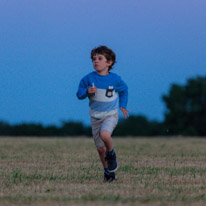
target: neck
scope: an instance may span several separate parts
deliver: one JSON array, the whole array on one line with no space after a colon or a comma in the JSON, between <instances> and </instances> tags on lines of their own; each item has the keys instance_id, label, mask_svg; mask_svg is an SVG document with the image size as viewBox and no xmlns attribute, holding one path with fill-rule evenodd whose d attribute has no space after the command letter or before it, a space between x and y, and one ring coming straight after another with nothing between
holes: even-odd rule
<instances>
[{"instance_id":1,"label":"neck","mask_svg":"<svg viewBox=\"0 0 206 206\"><path fill-rule=\"evenodd\" d=\"M107 71L100 71L102 72L97 71L98 74L104 76L104 75L108 75L109 73L108 69Z\"/></svg>"}]
</instances>

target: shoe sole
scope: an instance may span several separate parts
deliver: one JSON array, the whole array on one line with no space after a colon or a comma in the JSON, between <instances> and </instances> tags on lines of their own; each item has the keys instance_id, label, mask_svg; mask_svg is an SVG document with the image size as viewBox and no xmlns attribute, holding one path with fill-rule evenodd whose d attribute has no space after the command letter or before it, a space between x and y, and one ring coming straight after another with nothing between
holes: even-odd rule
<instances>
[{"instance_id":1,"label":"shoe sole","mask_svg":"<svg viewBox=\"0 0 206 206\"><path fill-rule=\"evenodd\" d=\"M107 183L111 183L115 181L117 181L117 177L113 178L115 179L106 180L104 179L105 184L107 181Z\"/></svg>"},{"instance_id":2,"label":"shoe sole","mask_svg":"<svg viewBox=\"0 0 206 206\"><path fill-rule=\"evenodd\" d=\"M118 170L118 165L114 170L110 170L108 169L109 172L114 172Z\"/></svg>"}]
</instances>

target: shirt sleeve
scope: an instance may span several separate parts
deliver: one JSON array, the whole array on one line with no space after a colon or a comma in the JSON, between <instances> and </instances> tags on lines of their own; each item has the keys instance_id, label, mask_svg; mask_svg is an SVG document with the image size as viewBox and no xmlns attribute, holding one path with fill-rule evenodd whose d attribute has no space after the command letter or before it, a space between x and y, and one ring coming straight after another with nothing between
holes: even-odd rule
<instances>
[{"instance_id":1,"label":"shirt sleeve","mask_svg":"<svg viewBox=\"0 0 206 206\"><path fill-rule=\"evenodd\" d=\"M87 92L88 86L88 81L87 77L84 77L80 82L78 89L77 94L78 99L84 99L88 96Z\"/></svg>"},{"instance_id":2,"label":"shirt sleeve","mask_svg":"<svg viewBox=\"0 0 206 206\"><path fill-rule=\"evenodd\" d=\"M119 95L119 106L125 108L125 109L127 108L128 98L128 88L124 81L120 78L122 77L119 77L118 82L117 91Z\"/></svg>"}]
</instances>

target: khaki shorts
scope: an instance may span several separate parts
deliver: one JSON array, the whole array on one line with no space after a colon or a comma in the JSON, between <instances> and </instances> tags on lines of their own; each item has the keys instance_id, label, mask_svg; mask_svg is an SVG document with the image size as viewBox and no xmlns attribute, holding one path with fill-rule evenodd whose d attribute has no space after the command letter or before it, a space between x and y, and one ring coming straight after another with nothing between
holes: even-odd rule
<instances>
[{"instance_id":1,"label":"khaki shorts","mask_svg":"<svg viewBox=\"0 0 206 206\"><path fill-rule=\"evenodd\" d=\"M100 135L101 130L105 130L111 133L111 135L116 126L118 122L118 114L116 114L111 116L105 117L102 119L98 119L91 117L91 121L92 133L96 148L104 147L105 146L103 141L101 140Z\"/></svg>"}]
</instances>

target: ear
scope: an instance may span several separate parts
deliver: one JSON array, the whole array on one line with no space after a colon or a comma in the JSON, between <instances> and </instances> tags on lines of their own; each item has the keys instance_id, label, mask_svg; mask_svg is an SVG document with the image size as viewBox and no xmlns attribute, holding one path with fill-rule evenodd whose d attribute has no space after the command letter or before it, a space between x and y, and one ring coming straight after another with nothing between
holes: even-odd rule
<instances>
[{"instance_id":1,"label":"ear","mask_svg":"<svg viewBox=\"0 0 206 206\"><path fill-rule=\"evenodd\" d=\"M112 65L113 61L112 60L108 60L107 62L109 65L110 67Z\"/></svg>"}]
</instances>

